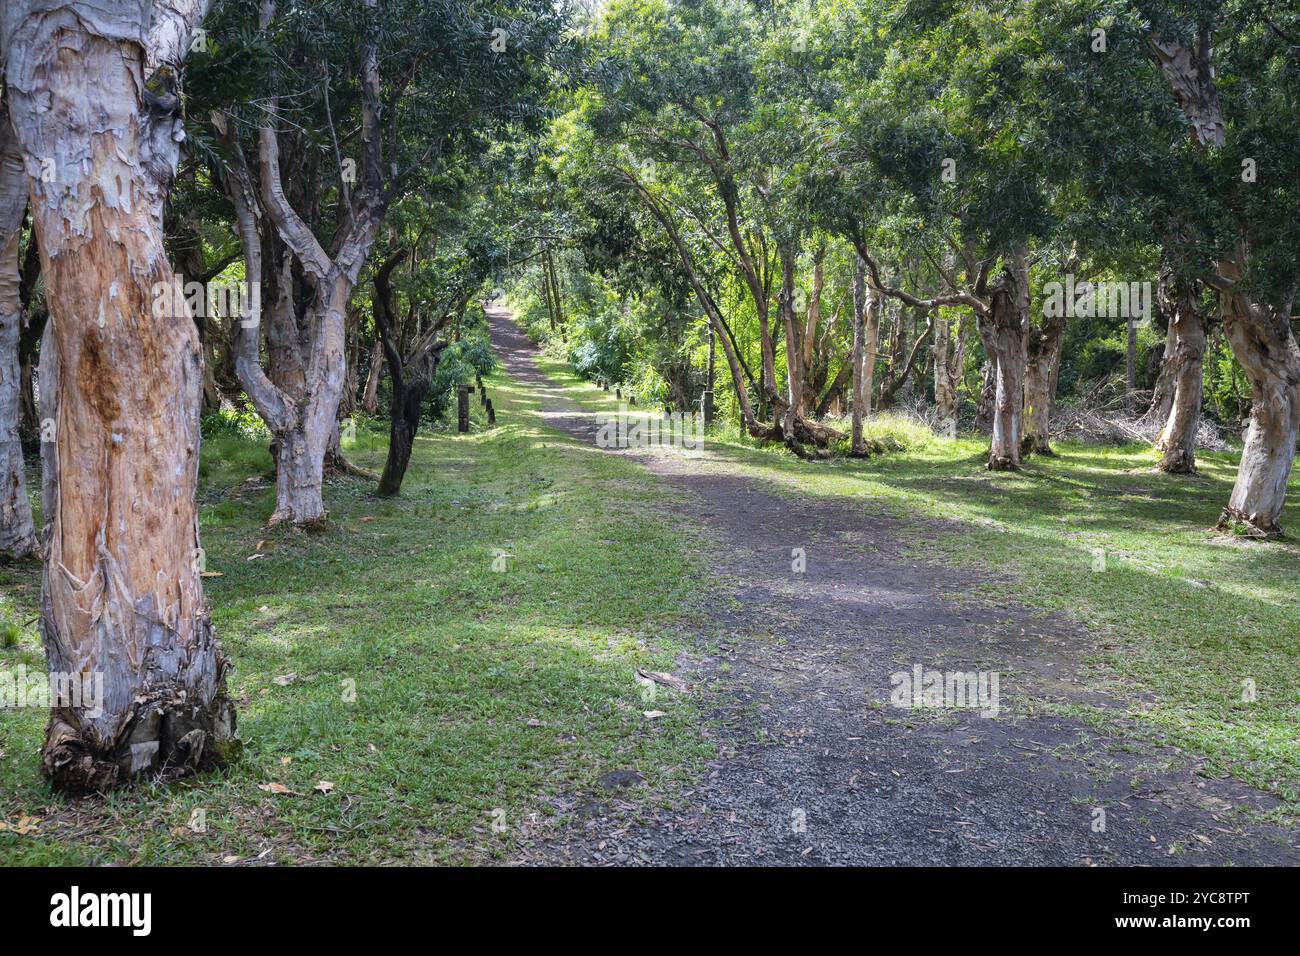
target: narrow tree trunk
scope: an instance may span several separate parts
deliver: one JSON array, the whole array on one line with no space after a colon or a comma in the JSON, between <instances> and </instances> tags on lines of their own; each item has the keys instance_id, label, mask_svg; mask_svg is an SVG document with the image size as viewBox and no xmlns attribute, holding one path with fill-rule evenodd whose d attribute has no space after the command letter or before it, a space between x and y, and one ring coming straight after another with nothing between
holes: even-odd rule
<instances>
[{"instance_id":1,"label":"narrow tree trunk","mask_svg":"<svg viewBox=\"0 0 1300 956\"><path fill-rule=\"evenodd\" d=\"M1174 292L1166 286L1173 279L1161 274L1159 297L1161 311L1167 319L1166 340L1162 356L1160 368L1153 391L1151 403L1144 417L1154 422L1166 422L1169 416L1175 391L1173 364L1175 350L1175 325L1174 314L1178 305L1173 301Z\"/></svg>"},{"instance_id":2,"label":"narrow tree trunk","mask_svg":"<svg viewBox=\"0 0 1300 956\"><path fill-rule=\"evenodd\" d=\"M1155 445L1163 454L1157 468L1168 473L1195 474L1195 450L1200 421L1203 390L1203 360L1206 344L1204 324L1198 305L1194 288L1180 283L1173 297L1174 308L1170 320L1170 332L1172 336L1172 351L1168 350L1164 366L1168 370L1170 398L1167 422Z\"/></svg>"},{"instance_id":3,"label":"narrow tree trunk","mask_svg":"<svg viewBox=\"0 0 1300 956\"><path fill-rule=\"evenodd\" d=\"M1028 320L1028 283L1025 257L1023 252L1016 254L993 295L989 318L990 336L996 367L994 410L988 468L994 471L1019 470L1021 461L1021 435L1026 353L1026 335Z\"/></svg>"},{"instance_id":4,"label":"narrow tree trunk","mask_svg":"<svg viewBox=\"0 0 1300 956\"><path fill-rule=\"evenodd\" d=\"M19 433L26 449L39 448L40 429L36 398L36 358L48 316L43 299L38 300L36 286L40 271L39 247L33 230L21 269L20 292L20 305L25 323L20 334L19 353L21 387ZM26 200L26 179L23 183L23 196Z\"/></svg>"},{"instance_id":5,"label":"narrow tree trunk","mask_svg":"<svg viewBox=\"0 0 1300 956\"><path fill-rule=\"evenodd\" d=\"M53 331L46 348L58 355L58 412L52 471L72 479L53 484L40 625L50 673L102 677L102 708L57 701L48 724L43 766L56 786L72 791L105 790L138 773L172 772L221 762L233 744L234 712L225 691L225 664L203 603L196 500L202 372L197 332L192 316L154 309L156 285L173 281L163 242L163 206L177 159L180 117L145 100L145 35L170 15L133 0L51 6L31 0L10 0L7 77L14 125L25 156ZM184 26L173 52L188 44ZM191 5L173 0L171 13Z\"/></svg>"},{"instance_id":6,"label":"narrow tree trunk","mask_svg":"<svg viewBox=\"0 0 1300 956\"><path fill-rule=\"evenodd\" d=\"M1045 317L1042 327L1031 329L1027 338L1027 357L1024 390L1024 435L1021 443L1022 455L1036 454L1050 456L1054 454L1050 446L1050 416L1054 403L1066 326L1065 316Z\"/></svg>"},{"instance_id":7,"label":"narrow tree trunk","mask_svg":"<svg viewBox=\"0 0 1300 956\"><path fill-rule=\"evenodd\" d=\"M1131 409L1133 402L1133 394L1136 389L1136 345L1137 341L1136 324L1136 318L1130 315L1127 319L1126 375L1126 386L1127 396L1126 400Z\"/></svg>"},{"instance_id":8,"label":"narrow tree trunk","mask_svg":"<svg viewBox=\"0 0 1300 956\"><path fill-rule=\"evenodd\" d=\"M716 367L716 333L711 322L708 326L708 346L706 376L706 388L702 397L701 408L705 426L712 426L714 419Z\"/></svg>"},{"instance_id":9,"label":"narrow tree trunk","mask_svg":"<svg viewBox=\"0 0 1300 956\"><path fill-rule=\"evenodd\" d=\"M881 295L878 289L873 287L868 280L866 297L865 337L864 344L862 378L863 404L863 416L870 416L875 409L873 403L875 376L879 346L881 303Z\"/></svg>"},{"instance_id":10,"label":"narrow tree trunk","mask_svg":"<svg viewBox=\"0 0 1300 956\"><path fill-rule=\"evenodd\" d=\"M379 481L378 494L388 497L396 496L399 492L410 461L414 440L418 431L423 401L430 388L430 378L418 377L394 391L390 430L390 442L383 472Z\"/></svg>"},{"instance_id":11,"label":"narrow tree trunk","mask_svg":"<svg viewBox=\"0 0 1300 956\"><path fill-rule=\"evenodd\" d=\"M793 247L783 246L779 252L782 270L782 282L778 308L784 331L787 371L787 406L785 410L782 427L786 443L800 455L804 454L798 443L797 431L803 399L802 359L799 342L795 327L794 296L795 292L794 275L796 252Z\"/></svg>"},{"instance_id":12,"label":"narrow tree trunk","mask_svg":"<svg viewBox=\"0 0 1300 956\"><path fill-rule=\"evenodd\" d=\"M859 256L853 282L854 311L853 341L851 359L852 367L851 454L855 457L865 457L866 451L863 435L863 424L870 387L864 366L866 362L866 315L868 308L865 274L865 264Z\"/></svg>"},{"instance_id":13,"label":"narrow tree trunk","mask_svg":"<svg viewBox=\"0 0 1300 956\"><path fill-rule=\"evenodd\" d=\"M361 407L366 414L372 416L377 414L379 405L378 392L383 365L383 351L376 334L376 340L372 346L367 377Z\"/></svg>"},{"instance_id":14,"label":"narrow tree trunk","mask_svg":"<svg viewBox=\"0 0 1300 956\"><path fill-rule=\"evenodd\" d=\"M935 323L936 333L934 363L936 416L945 436L955 438L957 433L958 405L958 390L964 365L966 333L965 325L959 320L955 336L950 322L941 317Z\"/></svg>"},{"instance_id":15,"label":"narrow tree trunk","mask_svg":"<svg viewBox=\"0 0 1300 956\"><path fill-rule=\"evenodd\" d=\"M19 248L27 202L27 184L19 148L12 131L4 104L0 101L0 551L18 559L37 553L36 533L26 488L24 454L19 430L23 392L23 379L19 351L23 313L19 269Z\"/></svg>"}]
</instances>

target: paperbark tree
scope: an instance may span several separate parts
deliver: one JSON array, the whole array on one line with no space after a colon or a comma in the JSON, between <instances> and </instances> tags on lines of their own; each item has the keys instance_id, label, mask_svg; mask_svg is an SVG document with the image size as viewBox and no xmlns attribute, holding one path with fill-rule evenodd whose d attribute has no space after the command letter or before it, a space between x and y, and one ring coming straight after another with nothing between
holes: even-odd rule
<instances>
[{"instance_id":1,"label":"paperbark tree","mask_svg":"<svg viewBox=\"0 0 1300 956\"><path fill-rule=\"evenodd\" d=\"M1250 536L1266 538L1281 535L1280 519L1300 431L1300 351L1290 325L1296 278L1269 303L1247 279L1249 267L1248 223L1241 222L1239 238L1209 268L1204 280L1217 291L1225 335L1251 386L1252 405L1238 473L1231 496L1218 521L1220 529L1237 529ZM1153 37L1149 46L1177 103L1187 119L1189 137L1202 151L1225 148L1228 128L1213 75L1211 26L1200 24L1190 44Z\"/></svg>"},{"instance_id":2,"label":"paperbark tree","mask_svg":"<svg viewBox=\"0 0 1300 956\"><path fill-rule=\"evenodd\" d=\"M15 558L24 558L37 552L37 541L26 486L24 457L19 428L23 395L19 350L24 310L20 288L19 262L22 227L27 207L27 182L17 141L12 131L4 102L0 100L0 552Z\"/></svg>"},{"instance_id":3,"label":"paperbark tree","mask_svg":"<svg viewBox=\"0 0 1300 956\"><path fill-rule=\"evenodd\" d=\"M867 452L863 436L863 419L869 412L870 381L867 373L868 351L866 326L868 311L876 306L874 300L868 298L865 261L858 257L853 286L854 304L854 326L851 359L852 369L851 454L855 457L865 457ZM874 366L874 355L870 362Z\"/></svg>"},{"instance_id":4,"label":"paperbark tree","mask_svg":"<svg viewBox=\"0 0 1300 956\"><path fill-rule=\"evenodd\" d=\"M995 369L995 399L988 467L992 471L1019 470L1021 463L1021 431L1023 419L1025 368L1027 357L1028 311L1029 305L1028 269L1023 249L1012 255L1000 279L993 288L990 307L979 315L989 326Z\"/></svg>"},{"instance_id":5,"label":"paperbark tree","mask_svg":"<svg viewBox=\"0 0 1300 956\"><path fill-rule=\"evenodd\" d=\"M1205 326L1194 283L1172 277L1161 277L1168 291L1162 290L1169 319L1169 340L1161 374L1167 377L1168 398L1165 424L1155 444L1162 454L1158 469L1175 474L1194 474L1196 441L1200 423L1203 388L1203 358L1206 346Z\"/></svg>"},{"instance_id":6,"label":"paperbark tree","mask_svg":"<svg viewBox=\"0 0 1300 956\"><path fill-rule=\"evenodd\" d=\"M174 81L194 28L207 9L205 0L59 0L10 0L4 12L3 43L11 120L23 153L51 320L42 354L43 396L57 384L56 442L47 446L48 535L40 624L50 672L103 677L102 708L54 702L42 760L55 785L71 791L106 790L136 774L180 771L221 762L232 748L236 719L225 689L226 667L203 600L196 500L202 372L197 331L192 316L155 311L155 286L172 280L163 242L163 211L183 134Z\"/></svg>"},{"instance_id":7,"label":"paperbark tree","mask_svg":"<svg viewBox=\"0 0 1300 956\"><path fill-rule=\"evenodd\" d=\"M254 296L256 314L244 317L236 334L236 374L272 434L276 456L276 505L269 524L288 521L301 526L316 526L327 519L322 490L325 460L337 431L336 417L346 377L346 322L349 300L390 200L382 172L384 137L392 138L392 128L381 125L379 57L375 30L368 30L360 59L362 165L358 190L345 200L345 215L328 252L287 197L282 181L279 132L278 96L269 96L266 117L258 129L255 179L225 115L213 114L214 126L230 152L232 170L226 181L245 247L246 275L266 278L272 294L271 319L267 334L278 382L262 369L258 347L262 312L260 296ZM302 323L297 320L291 260L264 263L260 218L264 213L276 236L306 278L311 297ZM274 0L261 0L258 28L267 32L277 15Z\"/></svg>"},{"instance_id":8,"label":"paperbark tree","mask_svg":"<svg viewBox=\"0 0 1300 956\"><path fill-rule=\"evenodd\" d=\"M934 383L936 415L945 435L956 438L957 430L958 402L958 390L964 365L967 328L966 322L958 321L955 326L946 318L941 317L934 325L935 337L934 360Z\"/></svg>"},{"instance_id":9,"label":"paperbark tree","mask_svg":"<svg viewBox=\"0 0 1300 956\"><path fill-rule=\"evenodd\" d=\"M1289 324L1293 300L1288 297L1278 308L1256 301L1239 289L1243 251L1236 258L1222 261L1211 282L1219 287L1224 332L1251 385L1252 404L1238 473L1229 501L1219 520L1220 529L1237 528L1254 537L1274 537L1282 534L1280 519L1300 433L1300 351Z\"/></svg>"},{"instance_id":10,"label":"paperbark tree","mask_svg":"<svg viewBox=\"0 0 1300 956\"><path fill-rule=\"evenodd\" d=\"M1043 323L1030 329L1026 343L1026 369L1024 391L1024 432L1021 444L1022 455L1037 454L1050 456L1054 454L1050 446L1050 418L1055 399L1067 319L1062 316L1045 316Z\"/></svg>"}]
</instances>

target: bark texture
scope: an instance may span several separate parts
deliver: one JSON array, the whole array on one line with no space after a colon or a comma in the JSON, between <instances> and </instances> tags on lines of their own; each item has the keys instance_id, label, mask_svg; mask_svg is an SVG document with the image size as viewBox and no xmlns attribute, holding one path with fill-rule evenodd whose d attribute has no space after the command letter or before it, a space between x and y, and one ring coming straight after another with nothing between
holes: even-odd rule
<instances>
[{"instance_id":1,"label":"bark texture","mask_svg":"<svg viewBox=\"0 0 1300 956\"><path fill-rule=\"evenodd\" d=\"M867 296L865 277L865 263L859 257L853 285L854 305L854 327L851 359L852 367L851 454L856 457L865 457L866 449L863 439L863 420L867 411L865 404L870 393L864 370L866 351L866 316L870 306Z\"/></svg>"},{"instance_id":2,"label":"bark texture","mask_svg":"<svg viewBox=\"0 0 1300 956\"><path fill-rule=\"evenodd\" d=\"M1157 468L1165 472L1179 474L1194 474L1196 438L1199 430L1203 392L1203 359L1206 346L1206 338L1203 317L1200 312L1196 290L1191 283L1173 281L1169 289L1170 321L1170 336L1162 376L1167 373L1168 407L1166 423L1156 443L1156 448L1163 453Z\"/></svg>"},{"instance_id":3,"label":"bark texture","mask_svg":"<svg viewBox=\"0 0 1300 956\"><path fill-rule=\"evenodd\" d=\"M995 394L988 468L995 471L1018 470L1021 464L1021 436L1027 342L1029 294L1027 262L1022 250L1013 255L1001 279L993 290L991 305L983 319L988 327L987 345L992 348L991 356L995 369Z\"/></svg>"},{"instance_id":4,"label":"bark texture","mask_svg":"<svg viewBox=\"0 0 1300 956\"><path fill-rule=\"evenodd\" d=\"M1050 445L1050 418L1055 398L1066 325L1065 316L1045 317L1042 325L1030 331L1027 338L1024 395L1024 432L1021 444L1022 454L1053 455Z\"/></svg>"},{"instance_id":5,"label":"bark texture","mask_svg":"<svg viewBox=\"0 0 1300 956\"><path fill-rule=\"evenodd\" d=\"M1300 351L1290 329L1289 308L1276 309L1251 301L1233 286L1221 292L1224 331L1251 384L1252 404L1238 473L1228 505L1221 514L1220 528L1234 528L1254 537L1276 537L1282 533L1280 519L1300 431Z\"/></svg>"},{"instance_id":6,"label":"bark texture","mask_svg":"<svg viewBox=\"0 0 1300 956\"><path fill-rule=\"evenodd\" d=\"M957 437L958 387L964 360L965 345L964 326L959 323L954 337L952 322L941 316L934 324L934 393L936 414L943 434L949 437Z\"/></svg>"},{"instance_id":7,"label":"bark texture","mask_svg":"<svg viewBox=\"0 0 1300 956\"><path fill-rule=\"evenodd\" d=\"M52 472L41 624L50 672L103 676L103 708L53 706L44 752L44 767L56 786L72 791L105 790L138 773L178 772L222 761L234 746L234 712L225 690L226 668L203 601L196 501L202 371L197 331L190 315L154 314L154 284L170 281L171 268L163 247L163 208L183 136L174 90L149 90L145 63L178 69L190 26L199 21L206 5L172 0L157 12L141 1L10 0L4 20L10 109L26 166L52 324L41 361L59 369L42 382L42 397L57 380L56 441L47 447Z\"/></svg>"},{"instance_id":8,"label":"bark texture","mask_svg":"<svg viewBox=\"0 0 1300 956\"><path fill-rule=\"evenodd\" d=\"M28 557L38 551L31 509L26 487L24 458L19 426L22 415L23 381L19 352L23 315L23 304L20 292L19 256L22 225L27 205L27 184L20 151L12 130L4 103L0 101L0 552L15 558Z\"/></svg>"}]
</instances>

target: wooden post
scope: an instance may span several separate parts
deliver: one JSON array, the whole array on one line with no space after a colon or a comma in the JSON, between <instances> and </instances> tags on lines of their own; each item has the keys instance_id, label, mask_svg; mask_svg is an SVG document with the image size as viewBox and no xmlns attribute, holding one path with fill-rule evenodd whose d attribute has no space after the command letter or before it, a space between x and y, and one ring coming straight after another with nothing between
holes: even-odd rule
<instances>
[{"instance_id":1,"label":"wooden post","mask_svg":"<svg viewBox=\"0 0 1300 956\"><path fill-rule=\"evenodd\" d=\"M705 426L712 425L714 417L714 393L712 389L708 389L703 392L702 408Z\"/></svg>"},{"instance_id":2,"label":"wooden post","mask_svg":"<svg viewBox=\"0 0 1300 956\"><path fill-rule=\"evenodd\" d=\"M458 411L458 431L466 434L469 430L469 387L466 385L459 385L457 389Z\"/></svg>"},{"instance_id":3,"label":"wooden post","mask_svg":"<svg viewBox=\"0 0 1300 956\"><path fill-rule=\"evenodd\" d=\"M487 399L486 404L487 420L489 425L494 425L496 422L496 418L493 404L491 399Z\"/></svg>"}]
</instances>

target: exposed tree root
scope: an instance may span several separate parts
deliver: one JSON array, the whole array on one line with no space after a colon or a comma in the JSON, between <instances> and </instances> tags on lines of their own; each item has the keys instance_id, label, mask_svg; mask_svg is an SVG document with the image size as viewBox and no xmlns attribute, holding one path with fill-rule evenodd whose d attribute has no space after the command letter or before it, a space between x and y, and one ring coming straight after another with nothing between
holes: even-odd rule
<instances>
[{"instance_id":1,"label":"exposed tree root","mask_svg":"<svg viewBox=\"0 0 1300 956\"><path fill-rule=\"evenodd\" d=\"M105 742L74 726L76 714L58 709L51 714L43 756L43 770L57 790L74 795L105 793L144 773L171 779L225 765L237 758L241 745L235 734L235 711L225 692L224 678L216 696L205 709L182 690L139 697L133 713L114 740Z\"/></svg>"},{"instance_id":2,"label":"exposed tree root","mask_svg":"<svg viewBox=\"0 0 1300 956\"><path fill-rule=\"evenodd\" d=\"M1278 540L1285 537L1282 527L1274 522L1263 523L1257 515L1246 515L1230 507L1225 507L1215 527L1216 531L1228 533L1255 540Z\"/></svg>"}]
</instances>

